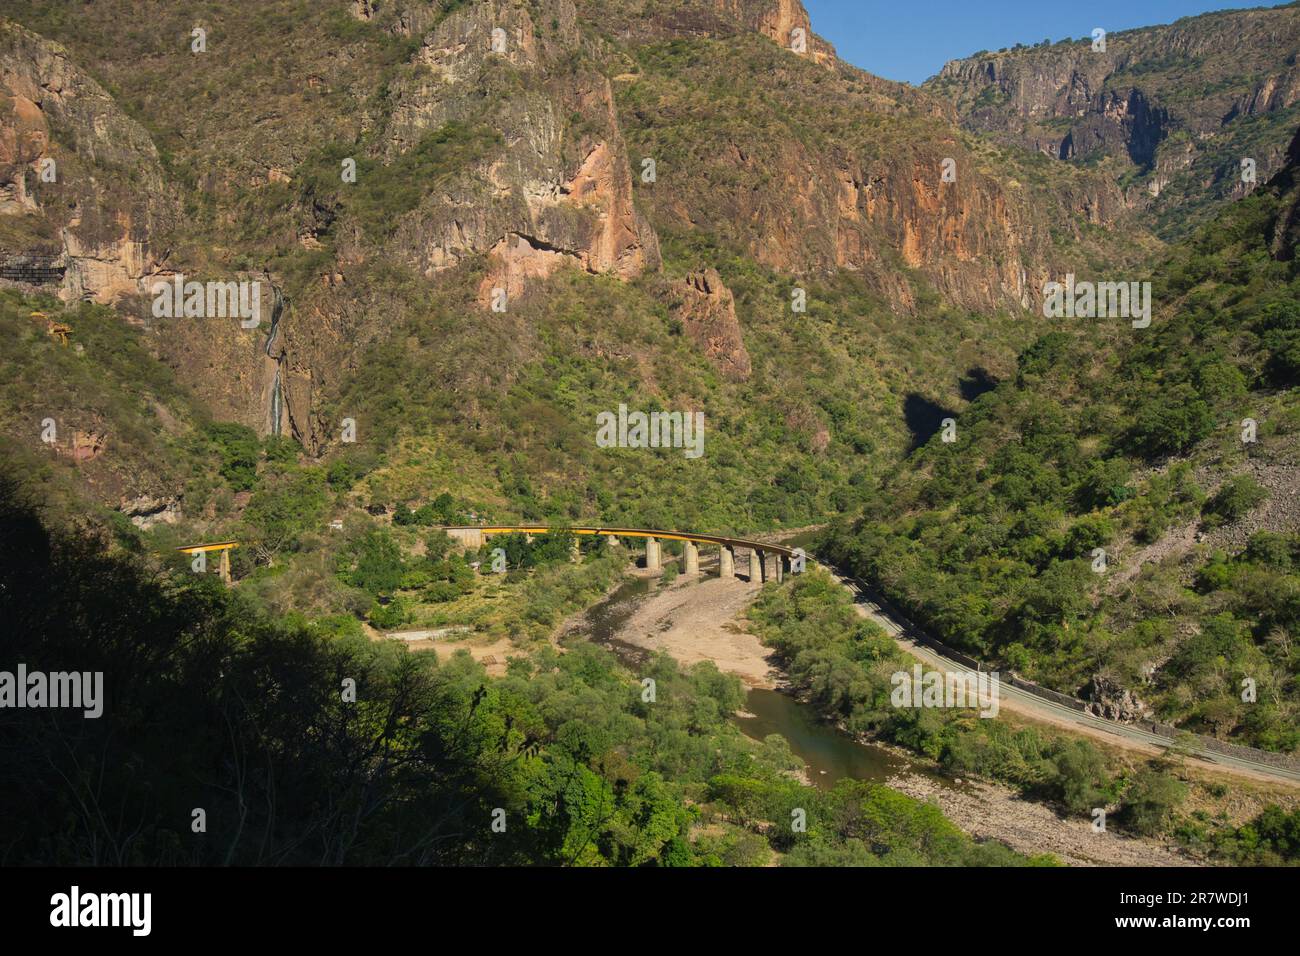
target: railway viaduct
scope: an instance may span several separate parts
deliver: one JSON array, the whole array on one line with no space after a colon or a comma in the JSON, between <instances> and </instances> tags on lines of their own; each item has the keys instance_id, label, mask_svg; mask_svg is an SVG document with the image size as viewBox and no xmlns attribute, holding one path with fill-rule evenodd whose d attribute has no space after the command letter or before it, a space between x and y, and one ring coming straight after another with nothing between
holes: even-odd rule
<instances>
[{"instance_id":1,"label":"railway viaduct","mask_svg":"<svg viewBox=\"0 0 1300 956\"><path fill-rule=\"evenodd\" d=\"M719 548L719 577L737 576L737 551L748 551L748 581L758 585L768 580L769 573L779 581L790 572L796 559L802 559L802 552L780 545L733 537L689 532L633 528L593 527L552 528L536 525L510 526L450 526L442 528L450 537L471 549L481 548L490 536L517 533L531 535L566 532L579 536L606 536L611 545L618 546L622 539L643 539L645 543L645 567L655 572L662 568L662 541L682 541L684 545L684 574L699 575L699 550L701 546Z\"/></svg>"}]
</instances>

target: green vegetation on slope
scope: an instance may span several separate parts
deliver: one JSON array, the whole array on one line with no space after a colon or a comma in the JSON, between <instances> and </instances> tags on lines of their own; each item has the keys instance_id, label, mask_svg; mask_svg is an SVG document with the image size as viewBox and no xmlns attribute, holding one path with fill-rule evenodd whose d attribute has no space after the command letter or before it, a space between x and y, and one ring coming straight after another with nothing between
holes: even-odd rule
<instances>
[{"instance_id":1,"label":"green vegetation on slope","mask_svg":"<svg viewBox=\"0 0 1300 956\"><path fill-rule=\"evenodd\" d=\"M849 70L834 73L791 56L757 35L583 44L561 63L546 63L560 86L635 65L636 82L613 81L619 125L633 163L648 151L660 157L662 176L656 190L634 181L637 205L653 219L672 196L721 196L698 230L658 216L666 269L629 283L566 268L501 317L476 301L486 264L478 254L431 278L429 264L443 237L419 235L420 219L442 204L449 180L473 180L456 199L489 205L481 162L521 128L523 113L552 108L521 93L521 75L498 63L478 76L465 102L425 120L428 65L415 56L419 37L460 4L382 5L371 22L354 21L338 4L322 12L299 0L276 0L239 17L211 2L184 14L152 1L132 18L56 2L22 16L25 25L63 43L150 132L185 211L174 236L150 237L193 273L268 269L289 300L275 348L284 348L289 412L312 454L323 453L331 490L352 479L351 505L420 506L451 492L477 513L566 523L584 519L743 531L808 523L844 509L870 475L859 463L867 455L883 467L920 435L906 420L909 404L960 409L967 376L1007 372L1019 331L1011 319L952 308L892 250L899 240L881 236L865 274L801 277L758 264L748 242L752 217L735 205L758 189L762 216L779 216L792 197L763 167L779 163L781 142L853 165L902 156L928 163L955 145L989 181L1005 172L1047 198L1079 177L1037 160L1020 161L957 135L924 96ZM678 281L704 267L716 267L736 298L739 326L755 369L748 382L727 381L682 330ZM695 409L707 415L706 456L595 448L594 418L623 402L641 411ZM252 406L250 380L228 381L203 344L181 356L160 340L160 353L245 425L265 421L266 410ZM182 506L197 532L225 536L242 517L241 493L255 492L246 479L221 485L196 474ZM594 113L555 117L566 150L620 137ZM742 174L717 160L735 140L750 156ZM358 447L332 444L343 417L359 422ZM185 39L196 22L206 28L209 54L192 54ZM904 315L878 289L897 285L916 310ZM789 294L796 280L808 293L808 313L792 313ZM779 77L770 90L739 79L755 71ZM1059 229L1067 245L1083 227L1073 212ZM341 163L356 158L356 183L341 180ZM558 28L538 21L537 37L550 39ZM201 106L189 112L166 108L177 99ZM259 480L281 483L270 467ZM143 14L151 30L130 27Z\"/></svg>"},{"instance_id":2,"label":"green vegetation on slope","mask_svg":"<svg viewBox=\"0 0 1300 956\"><path fill-rule=\"evenodd\" d=\"M780 741L752 744L727 719L743 700L740 682L704 664L686 673L662 656L633 678L606 652L586 643L511 661L507 677L491 680L464 654L440 666L434 657L353 638L334 638L292 619L277 622L208 580L149 572L129 557L106 553L98 539L48 529L7 477L0 486L0 614L12 627L9 650L31 669L104 672L104 714L89 720L76 711L6 708L0 721L0 834L9 864L163 864L762 865L782 854L787 863L1007 864L1025 861L999 845L976 845L931 808L879 787L846 785L826 795L787 778L795 762ZM655 700L642 700L642 677L656 681ZM806 813L807 830L791 826L795 809ZM192 830L195 807L204 811L204 831Z\"/></svg>"},{"instance_id":3,"label":"green vegetation on slope","mask_svg":"<svg viewBox=\"0 0 1300 956\"><path fill-rule=\"evenodd\" d=\"M1271 495L1251 475L1268 476L1281 495L1295 486L1300 374L1300 283L1294 258L1269 242L1282 239L1294 197L1286 177L1242 202L1173 254L1156 281L1156 319L1148 331L1114 320L1080 320L1077 332L1046 334L1021 354L1018 373L960 415L956 442L933 440L862 502L862 516L832 533L828 554L834 561L878 585L939 637L975 655L1077 695L1097 673L1116 679L1150 701L1159 717L1194 730L1286 752L1299 746L1300 660L1291 647L1300 626L1300 579L1290 561L1296 517L1286 500L1276 501L1271 522L1288 538L1252 536L1240 524ZM1258 421L1258 441L1244 443L1245 419ZM1259 689L1256 700L1242 692L1248 678Z\"/></svg>"},{"instance_id":4,"label":"green vegetation on slope","mask_svg":"<svg viewBox=\"0 0 1300 956\"><path fill-rule=\"evenodd\" d=\"M98 498L112 500L120 495L157 494L184 483L211 463L195 433L205 414L191 395L149 351L141 336L109 308L86 303L67 310L53 298L24 296L10 289L0 291L0 454L23 467L33 484L42 483L44 497L68 521L84 510L99 510L87 501L89 484ZM74 465L74 450L77 435L106 437L101 456ZM47 333L47 319L31 315L35 311L71 328L69 345L63 346ZM44 424L53 419L53 432Z\"/></svg>"},{"instance_id":5,"label":"green vegetation on slope","mask_svg":"<svg viewBox=\"0 0 1300 956\"><path fill-rule=\"evenodd\" d=\"M979 716L976 709L898 708L891 705L891 676L900 670L909 673L915 662L875 625L855 612L850 594L825 572L814 571L777 586L766 587L747 615L764 643L774 648L795 685L821 713L853 733L891 741L933 760L950 773L964 778L976 775L1010 784L1029 798L1049 802L1068 815L1091 820L1094 807L1113 808L1112 817L1119 828L1143 835L1173 835L1190 848L1232 862L1265 865L1300 862L1300 842L1296 838L1300 809L1288 813L1275 805L1268 806L1251 822L1235 828L1199 809L1187 811L1188 788L1175 765L1162 758L1136 767L1107 756L1085 738Z\"/></svg>"},{"instance_id":6,"label":"green vegetation on slope","mask_svg":"<svg viewBox=\"0 0 1300 956\"><path fill-rule=\"evenodd\" d=\"M1115 803L1124 789L1124 782L1108 773L1101 755L1088 741L1028 728L1015 728L1000 720L979 718L977 710L895 707L891 702L892 674L911 671L914 662L878 626L858 615L846 590L827 574L816 570L778 588L767 588L748 614L762 640L776 649L793 681L822 713L842 724L850 733L877 736L938 761L946 769L962 775L977 774L1010 783L1032 798L1053 802L1069 813L1088 817L1092 808ZM1163 814L1141 832L1154 832L1168 822Z\"/></svg>"}]
</instances>

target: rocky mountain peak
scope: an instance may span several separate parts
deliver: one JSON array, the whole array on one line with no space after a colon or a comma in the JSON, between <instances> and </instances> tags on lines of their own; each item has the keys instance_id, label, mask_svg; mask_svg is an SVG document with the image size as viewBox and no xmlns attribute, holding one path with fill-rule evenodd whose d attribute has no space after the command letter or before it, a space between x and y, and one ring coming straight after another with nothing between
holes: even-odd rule
<instances>
[{"instance_id":1,"label":"rocky mountain peak","mask_svg":"<svg viewBox=\"0 0 1300 956\"><path fill-rule=\"evenodd\" d=\"M1211 213L1217 202L1243 196L1281 167L1291 131L1300 121L1300 68L1295 61L1300 42L1300 6L1290 6L1205 14L1164 25L1106 34L1103 44L1090 39L1057 41L984 52L948 63L923 88L954 103L965 128L1059 160L1105 169L1123 187L1126 204L1150 220L1164 239L1184 234ZM1247 158L1253 163L1252 178L1242 177L1241 164Z\"/></svg>"}]
</instances>

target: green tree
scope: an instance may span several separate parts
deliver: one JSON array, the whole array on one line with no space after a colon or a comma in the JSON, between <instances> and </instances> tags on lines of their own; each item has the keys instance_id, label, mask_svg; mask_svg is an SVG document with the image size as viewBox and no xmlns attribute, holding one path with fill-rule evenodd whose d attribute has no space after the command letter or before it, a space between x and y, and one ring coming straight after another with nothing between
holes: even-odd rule
<instances>
[{"instance_id":1,"label":"green tree","mask_svg":"<svg viewBox=\"0 0 1300 956\"><path fill-rule=\"evenodd\" d=\"M247 491L255 487L257 479L257 468L261 449L256 433L249 427L235 423L214 423L207 426L204 433L222 459L218 472L234 491Z\"/></svg>"},{"instance_id":2,"label":"green tree","mask_svg":"<svg viewBox=\"0 0 1300 956\"><path fill-rule=\"evenodd\" d=\"M1204 504L1203 513L1207 526L1214 527L1234 522L1247 514L1267 497L1267 491L1250 474L1241 474L1228 479L1212 497Z\"/></svg>"},{"instance_id":3,"label":"green tree","mask_svg":"<svg viewBox=\"0 0 1300 956\"><path fill-rule=\"evenodd\" d=\"M407 610L403 601L399 598L393 598L385 604L379 601L374 602L368 614L369 622L376 628L382 630L391 630L399 627L407 621Z\"/></svg>"},{"instance_id":4,"label":"green tree","mask_svg":"<svg viewBox=\"0 0 1300 956\"><path fill-rule=\"evenodd\" d=\"M1144 769L1136 775L1124 793L1122 806L1118 818L1122 825L1142 835L1155 835L1164 831L1168 826L1176 809L1186 797L1187 789L1183 783L1164 771L1153 769Z\"/></svg>"},{"instance_id":5,"label":"green tree","mask_svg":"<svg viewBox=\"0 0 1300 956\"><path fill-rule=\"evenodd\" d=\"M425 538L426 558L431 563L441 562L453 549L455 542L445 531L440 529L432 532Z\"/></svg>"},{"instance_id":6,"label":"green tree","mask_svg":"<svg viewBox=\"0 0 1300 956\"><path fill-rule=\"evenodd\" d=\"M1133 497L1135 490L1131 485L1132 473L1127 463L1118 457L1091 464L1085 474L1076 493L1076 498L1080 506L1088 511L1111 507L1119 504Z\"/></svg>"},{"instance_id":7,"label":"green tree","mask_svg":"<svg viewBox=\"0 0 1300 956\"><path fill-rule=\"evenodd\" d=\"M405 570L405 566L400 548L386 528L373 528L366 532L342 557L342 574L346 582L367 592L376 597L391 594L399 587Z\"/></svg>"},{"instance_id":8,"label":"green tree","mask_svg":"<svg viewBox=\"0 0 1300 956\"><path fill-rule=\"evenodd\" d=\"M253 529L255 548L264 559L271 560L281 552L295 547L303 533L318 527L323 520L329 500L322 470L311 469L279 471L267 476L251 498L244 515L245 522Z\"/></svg>"},{"instance_id":9,"label":"green tree","mask_svg":"<svg viewBox=\"0 0 1300 956\"><path fill-rule=\"evenodd\" d=\"M1145 395L1135 409L1135 419L1129 435L1129 444L1135 453L1151 459L1183 452L1209 435L1213 427L1214 417L1209 405L1193 391L1189 385L1185 384Z\"/></svg>"},{"instance_id":10,"label":"green tree","mask_svg":"<svg viewBox=\"0 0 1300 956\"><path fill-rule=\"evenodd\" d=\"M1051 760L1051 774L1049 786L1055 795L1068 810L1077 813L1085 813L1106 803L1105 789L1109 783L1102 756L1092 744L1083 740L1069 740Z\"/></svg>"}]
</instances>

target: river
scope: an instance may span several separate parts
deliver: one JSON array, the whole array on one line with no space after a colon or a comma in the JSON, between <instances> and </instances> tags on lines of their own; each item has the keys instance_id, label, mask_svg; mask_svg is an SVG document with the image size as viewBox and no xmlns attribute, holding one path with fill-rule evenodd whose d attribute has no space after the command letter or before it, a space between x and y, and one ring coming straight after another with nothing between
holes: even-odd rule
<instances>
[{"instance_id":1,"label":"river","mask_svg":"<svg viewBox=\"0 0 1300 956\"><path fill-rule=\"evenodd\" d=\"M1012 790L948 778L926 764L890 749L860 742L822 720L812 707L778 691L751 687L747 693L745 711L732 716L737 727L750 738L761 741L773 732L785 738L793 752L805 762L808 781L824 790L845 779L884 783L894 780L894 788L916 799L935 801L947 817L970 834L1001 841L1021 853L1033 855L1049 851L1071 865L1187 865L1188 860L1154 842L1122 837L1099 844L1088 822L1061 818L1054 810L1019 798ZM619 638L642 603L660 585L657 578L631 577L576 621L569 633L573 637L591 640L615 653L634 673L648 652ZM799 535L781 543L811 550L811 536Z\"/></svg>"},{"instance_id":2,"label":"river","mask_svg":"<svg viewBox=\"0 0 1300 956\"><path fill-rule=\"evenodd\" d=\"M913 762L881 747L861 743L819 718L813 708L780 691L752 688L747 693L745 713L733 715L733 720L743 733L759 742L774 732L785 738L793 752L806 762L809 780L817 786L826 790L844 778L882 783L895 774L910 771L931 774ZM583 637L611 650L626 664L634 667L646 659L647 651L617 638L640 602L658 585L658 579L646 577L629 578L603 600L588 610L573 627L569 637Z\"/></svg>"}]
</instances>

